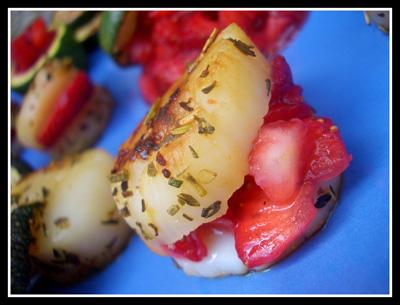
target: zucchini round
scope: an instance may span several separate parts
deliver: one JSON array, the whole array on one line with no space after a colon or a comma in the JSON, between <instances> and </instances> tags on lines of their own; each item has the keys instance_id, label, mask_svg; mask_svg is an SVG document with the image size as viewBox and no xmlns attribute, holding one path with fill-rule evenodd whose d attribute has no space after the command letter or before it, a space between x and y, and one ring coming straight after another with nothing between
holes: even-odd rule
<instances>
[{"instance_id":1,"label":"zucchini round","mask_svg":"<svg viewBox=\"0 0 400 305\"><path fill-rule=\"evenodd\" d=\"M100 26L101 13L94 11L58 11L54 13L51 28L58 28L62 26L66 26L74 33L74 37L77 42L84 42L92 36L97 33Z\"/></svg>"},{"instance_id":2,"label":"zucchini round","mask_svg":"<svg viewBox=\"0 0 400 305\"><path fill-rule=\"evenodd\" d=\"M11 74L11 88L23 94L27 90L34 77L40 69L49 59L66 57L71 58L74 65L80 68L84 68L86 65L86 55L84 49L75 40L72 32L66 26L62 26L55 31L57 31L56 35L52 43L48 49L35 63L32 67L23 73L16 74L14 73Z\"/></svg>"},{"instance_id":3,"label":"zucchini round","mask_svg":"<svg viewBox=\"0 0 400 305\"><path fill-rule=\"evenodd\" d=\"M123 65L127 65L129 62L128 53L124 48L130 40L136 28L137 20L137 12L129 11L130 12L122 11L111 11L102 13L99 35L99 40L101 48L115 59L118 64Z\"/></svg>"}]
</instances>

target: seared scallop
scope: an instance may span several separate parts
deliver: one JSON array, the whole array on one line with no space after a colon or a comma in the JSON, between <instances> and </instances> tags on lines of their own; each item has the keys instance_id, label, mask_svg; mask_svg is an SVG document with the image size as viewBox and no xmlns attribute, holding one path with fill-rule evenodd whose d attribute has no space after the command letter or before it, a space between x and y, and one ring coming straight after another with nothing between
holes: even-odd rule
<instances>
[{"instance_id":1,"label":"seared scallop","mask_svg":"<svg viewBox=\"0 0 400 305\"><path fill-rule=\"evenodd\" d=\"M199 57L182 77L178 80L152 108L133 134L121 147L111 175L112 191L119 210L127 222L155 252L163 253L161 245L174 243L203 223L210 222L225 214L228 208L227 202L233 192L243 184L244 176L249 172L248 157L252 143L267 111L270 98L268 86L270 75L270 66L264 57L240 28L233 23L219 34L214 31L204 47Z\"/></svg>"},{"instance_id":2,"label":"seared scallop","mask_svg":"<svg viewBox=\"0 0 400 305\"><path fill-rule=\"evenodd\" d=\"M103 267L111 262L122 250L129 240L132 231L119 215L114 204L108 183L107 177L112 166L112 159L109 154L99 149L87 151L80 155L75 155L51 164L46 168L34 172L24 177L12 190L13 210L29 206L33 207L29 223L31 239L29 247L29 257L35 267L46 275L60 282L71 282L82 278L90 273Z\"/></svg>"}]
</instances>

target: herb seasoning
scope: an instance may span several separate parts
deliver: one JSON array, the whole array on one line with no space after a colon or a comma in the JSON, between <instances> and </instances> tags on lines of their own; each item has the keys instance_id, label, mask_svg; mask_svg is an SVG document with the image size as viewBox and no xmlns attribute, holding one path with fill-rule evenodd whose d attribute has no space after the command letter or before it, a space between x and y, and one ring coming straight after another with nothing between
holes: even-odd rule
<instances>
[{"instance_id":1,"label":"herb seasoning","mask_svg":"<svg viewBox=\"0 0 400 305\"><path fill-rule=\"evenodd\" d=\"M168 184L177 188L178 188L182 185L183 181L181 180L175 179L174 177L170 177L168 181Z\"/></svg>"},{"instance_id":2,"label":"herb seasoning","mask_svg":"<svg viewBox=\"0 0 400 305\"><path fill-rule=\"evenodd\" d=\"M203 208L201 215L204 218L209 218L216 214L220 209L221 205L221 201L216 201L208 207L207 208Z\"/></svg>"},{"instance_id":3,"label":"herb seasoning","mask_svg":"<svg viewBox=\"0 0 400 305\"><path fill-rule=\"evenodd\" d=\"M215 81L214 79L213 83L212 83L208 86L200 90L205 94L207 94L211 92L215 87L217 83L216 79Z\"/></svg>"},{"instance_id":4,"label":"herb seasoning","mask_svg":"<svg viewBox=\"0 0 400 305\"><path fill-rule=\"evenodd\" d=\"M66 217L59 217L61 218L57 218L54 222L54 224L58 227L62 229L65 229L69 227L70 226L69 219Z\"/></svg>"},{"instance_id":5,"label":"herb seasoning","mask_svg":"<svg viewBox=\"0 0 400 305\"><path fill-rule=\"evenodd\" d=\"M151 223L149 223L148 226L152 228L154 230L155 234L155 236L158 236L158 230L157 226Z\"/></svg>"},{"instance_id":6,"label":"herb seasoning","mask_svg":"<svg viewBox=\"0 0 400 305\"><path fill-rule=\"evenodd\" d=\"M165 178L169 178L171 174L171 173L168 169L164 168L162 171L163 174Z\"/></svg>"},{"instance_id":7,"label":"herb seasoning","mask_svg":"<svg viewBox=\"0 0 400 305\"><path fill-rule=\"evenodd\" d=\"M178 199L178 201L181 205L188 204L190 206L200 206L199 202L192 196L189 194L181 193L177 195Z\"/></svg>"},{"instance_id":8,"label":"herb seasoning","mask_svg":"<svg viewBox=\"0 0 400 305\"><path fill-rule=\"evenodd\" d=\"M209 65L207 65L207 67L201 72L200 77L202 78L206 78L204 77L208 76L209 72L208 68L209 70Z\"/></svg>"},{"instance_id":9,"label":"herb seasoning","mask_svg":"<svg viewBox=\"0 0 400 305\"><path fill-rule=\"evenodd\" d=\"M178 86L170 96L169 98L169 102L173 102L178 97L180 93L180 89Z\"/></svg>"},{"instance_id":10,"label":"herb seasoning","mask_svg":"<svg viewBox=\"0 0 400 305\"><path fill-rule=\"evenodd\" d=\"M172 130L171 129L171 134L174 135L179 135L184 134L190 130L191 128L191 124L187 124L176 128Z\"/></svg>"},{"instance_id":11,"label":"herb seasoning","mask_svg":"<svg viewBox=\"0 0 400 305\"><path fill-rule=\"evenodd\" d=\"M128 190L128 180L127 182L126 180L121 183L121 188L123 192L124 192Z\"/></svg>"},{"instance_id":12,"label":"herb seasoning","mask_svg":"<svg viewBox=\"0 0 400 305\"><path fill-rule=\"evenodd\" d=\"M173 216L180 210L180 206L175 204L173 205L172 205L167 209L167 213L172 216Z\"/></svg>"},{"instance_id":13,"label":"herb seasoning","mask_svg":"<svg viewBox=\"0 0 400 305\"><path fill-rule=\"evenodd\" d=\"M196 180L192 175L188 174L187 173L186 179L196 190L198 193L200 197L204 197L207 193L206 189L199 183Z\"/></svg>"},{"instance_id":14,"label":"herb seasoning","mask_svg":"<svg viewBox=\"0 0 400 305\"><path fill-rule=\"evenodd\" d=\"M199 173L197 177L198 177L199 182L206 184L211 182L217 177L217 173L214 172L206 169L201 169Z\"/></svg>"},{"instance_id":15,"label":"herb seasoning","mask_svg":"<svg viewBox=\"0 0 400 305\"><path fill-rule=\"evenodd\" d=\"M166 161L160 152L157 152L156 159L157 163L161 165L161 166L165 166L166 165Z\"/></svg>"},{"instance_id":16,"label":"herb seasoning","mask_svg":"<svg viewBox=\"0 0 400 305\"><path fill-rule=\"evenodd\" d=\"M148 164L147 171L147 175L153 177L157 175L157 170L153 162L151 162Z\"/></svg>"},{"instance_id":17,"label":"herb seasoning","mask_svg":"<svg viewBox=\"0 0 400 305\"><path fill-rule=\"evenodd\" d=\"M230 41L231 41L237 49L241 51L243 54L251 56L256 57L256 55L254 51L252 49L255 47L246 44L240 40L238 40L231 38L226 39Z\"/></svg>"},{"instance_id":18,"label":"herb seasoning","mask_svg":"<svg viewBox=\"0 0 400 305\"><path fill-rule=\"evenodd\" d=\"M123 171L113 174L112 173L109 177L110 182L114 183L123 181L128 179L129 178L129 174L128 171L124 170Z\"/></svg>"},{"instance_id":19,"label":"herb seasoning","mask_svg":"<svg viewBox=\"0 0 400 305\"><path fill-rule=\"evenodd\" d=\"M190 221L193 221L193 218L188 215L184 213L181 215L186 219Z\"/></svg>"},{"instance_id":20,"label":"herb seasoning","mask_svg":"<svg viewBox=\"0 0 400 305\"><path fill-rule=\"evenodd\" d=\"M176 137L176 135L168 134L170 135L168 135L165 137L163 139L160 143L160 147L161 147L168 144L173 141Z\"/></svg>"},{"instance_id":21,"label":"herb seasoning","mask_svg":"<svg viewBox=\"0 0 400 305\"><path fill-rule=\"evenodd\" d=\"M147 240L150 240L154 238L146 232L143 228L142 224L140 222L136 222L136 224L139 228L143 237Z\"/></svg>"},{"instance_id":22,"label":"herb seasoning","mask_svg":"<svg viewBox=\"0 0 400 305\"><path fill-rule=\"evenodd\" d=\"M144 199L141 199L141 207L142 207L141 211L144 212L145 212L146 208L145 201Z\"/></svg>"},{"instance_id":23,"label":"herb seasoning","mask_svg":"<svg viewBox=\"0 0 400 305\"><path fill-rule=\"evenodd\" d=\"M185 102L183 102L183 101L179 103L180 107L189 112L191 112L195 109L193 108L190 106L189 107L190 99L189 100L189 101Z\"/></svg>"},{"instance_id":24,"label":"herb seasoning","mask_svg":"<svg viewBox=\"0 0 400 305\"><path fill-rule=\"evenodd\" d=\"M270 79L267 79L266 82L267 96L269 96L271 92L271 83Z\"/></svg>"},{"instance_id":25,"label":"herb seasoning","mask_svg":"<svg viewBox=\"0 0 400 305\"><path fill-rule=\"evenodd\" d=\"M193 158L198 159L196 158L200 158L199 157L197 153L191 145L189 145L189 148L192 154Z\"/></svg>"},{"instance_id":26,"label":"herb seasoning","mask_svg":"<svg viewBox=\"0 0 400 305\"><path fill-rule=\"evenodd\" d=\"M146 116L145 121L147 126L151 125L152 121L152 120L155 116L160 105L161 98L158 98L151 107L147 115Z\"/></svg>"},{"instance_id":27,"label":"herb seasoning","mask_svg":"<svg viewBox=\"0 0 400 305\"><path fill-rule=\"evenodd\" d=\"M198 133L201 134L211 134L215 131L215 127L208 123L204 118L200 118L196 116L195 117L195 118L198 123Z\"/></svg>"},{"instance_id":28,"label":"herb seasoning","mask_svg":"<svg viewBox=\"0 0 400 305\"><path fill-rule=\"evenodd\" d=\"M115 187L114 186L112 193L113 197L114 195L115 197L118 192L118 189Z\"/></svg>"}]
</instances>

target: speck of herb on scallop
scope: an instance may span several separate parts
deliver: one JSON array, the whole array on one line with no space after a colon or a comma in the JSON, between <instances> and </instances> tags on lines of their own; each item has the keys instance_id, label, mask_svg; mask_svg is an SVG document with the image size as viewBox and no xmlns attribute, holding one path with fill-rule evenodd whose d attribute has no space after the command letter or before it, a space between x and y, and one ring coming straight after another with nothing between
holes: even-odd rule
<instances>
[{"instance_id":1,"label":"speck of herb on scallop","mask_svg":"<svg viewBox=\"0 0 400 305\"><path fill-rule=\"evenodd\" d=\"M179 103L180 107L185 110L189 112L191 112L195 109L193 107L189 106L190 100L186 102L183 102L183 101Z\"/></svg>"},{"instance_id":2,"label":"speck of herb on scallop","mask_svg":"<svg viewBox=\"0 0 400 305\"><path fill-rule=\"evenodd\" d=\"M209 218L216 214L220 209L221 205L221 201L216 201L206 208L203 208L201 215L204 218Z\"/></svg>"},{"instance_id":3,"label":"speck of herb on scallop","mask_svg":"<svg viewBox=\"0 0 400 305\"><path fill-rule=\"evenodd\" d=\"M183 193L181 193L177 195L179 204L180 203L186 203L190 206L200 206L200 204L192 195ZM182 205L184 204L180 204Z\"/></svg>"},{"instance_id":4,"label":"speck of herb on scallop","mask_svg":"<svg viewBox=\"0 0 400 305\"><path fill-rule=\"evenodd\" d=\"M155 234L155 236L158 236L159 232L158 234L158 230L157 226L151 223L149 223L148 226L152 228L154 230Z\"/></svg>"},{"instance_id":5,"label":"speck of herb on scallop","mask_svg":"<svg viewBox=\"0 0 400 305\"><path fill-rule=\"evenodd\" d=\"M123 192L127 191L128 189L128 181L124 180L126 181L122 181L121 184L121 188Z\"/></svg>"},{"instance_id":6,"label":"speck of herb on scallop","mask_svg":"<svg viewBox=\"0 0 400 305\"><path fill-rule=\"evenodd\" d=\"M188 215L184 213L181 215L186 219L190 221L193 221L193 218Z\"/></svg>"},{"instance_id":7,"label":"speck of herb on scallop","mask_svg":"<svg viewBox=\"0 0 400 305\"><path fill-rule=\"evenodd\" d=\"M195 188L198 193L200 197L204 197L207 193L206 189L198 182L197 181L192 175L188 174L186 176L186 180Z\"/></svg>"},{"instance_id":8,"label":"speck of herb on scallop","mask_svg":"<svg viewBox=\"0 0 400 305\"><path fill-rule=\"evenodd\" d=\"M183 181L181 180L175 179L174 177L170 177L168 181L168 184L174 187L178 188L182 185Z\"/></svg>"},{"instance_id":9,"label":"speck of herb on scallop","mask_svg":"<svg viewBox=\"0 0 400 305\"><path fill-rule=\"evenodd\" d=\"M200 77L202 78L206 78L204 77L208 76L209 72L209 65L207 65L207 67L201 72Z\"/></svg>"},{"instance_id":10,"label":"speck of herb on scallop","mask_svg":"<svg viewBox=\"0 0 400 305\"><path fill-rule=\"evenodd\" d=\"M210 85L200 90L205 94L207 94L211 92L215 87L217 83L217 82L215 79Z\"/></svg>"},{"instance_id":11,"label":"speck of herb on scallop","mask_svg":"<svg viewBox=\"0 0 400 305\"><path fill-rule=\"evenodd\" d=\"M141 211L144 212L145 212L146 208L145 200L143 199L141 199L141 209L142 207Z\"/></svg>"},{"instance_id":12,"label":"speck of herb on scallop","mask_svg":"<svg viewBox=\"0 0 400 305\"><path fill-rule=\"evenodd\" d=\"M69 227L70 225L69 219L66 217L61 217L57 218L54 222L54 224L58 227L62 229L65 229Z\"/></svg>"},{"instance_id":13,"label":"speck of herb on scallop","mask_svg":"<svg viewBox=\"0 0 400 305\"><path fill-rule=\"evenodd\" d=\"M252 49L255 47L246 44L240 40L235 39L231 38L226 39L230 41L231 41L237 49L241 51L243 54L251 56L256 57L256 55L254 51Z\"/></svg>"},{"instance_id":14,"label":"speck of herb on scallop","mask_svg":"<svg viewBox=\"0 0 400 305\"><path fill-rule=\"evenodd\" d=\"M166 165L166 161L162 154L159 152L157 152L156 156L156 160L158 164L162 165L160 166L164 166Z\"/></svg>"},{"instance_id":15,"label":"speck of herb on scallop","mask_svg":"<svg viewBox=\"0 0 400 305\"><path fill-rule=\"evenodd\" d=\"M164 168L162 171L162 173L165 178L169 178L171 174L171 173L168 169Z\"/></svg>"},{"instance_id":16,"label":"speck of herb on scallop","mask_svg":"<svg viewBox=\"0 0 400 305\"><path fill-rule=\"evenodd\" d=\"M192 154L193 158L197 159L198 157L199 159L199 155L198 154L190 144L189 147L189 148Z\"/></svg>"},{"instance_id":17,"label":"speck of herb on scallop","mask_svg":"<svg viewBox=\"0 0 400 305\"><path fill-rule=\"evenodd\" d=\"M123 171L113 174L112 173L109 177L110 182L114 183L123 181L128 179L129 177L128 171L124 170Z\"/></svg>"},{"instance_id":18,"label":"speck of herb on scallop","mask_svg":"<svg viewBox=\"0 0 400 305\"><path fill-rule=\"evenodd\" d=\"M174 216L180 209L179 205L173 204L175 205L171 205L167 210L167 213L172 216Z\"/></svg>"},{"instance_id":19,"label":"speck of herb on scallop","mask_svg":"<svg viewBox=\"0 0 400 305\"><path fill-rule=\"evenodd\" d=\"M171 129L171 134L174 135L180 135L184 134L190 130L191 128L191 124L185 124L187 125L183 125L176 128L172 130Z\"/></svg>"},{"instance_id":20,"label":"speck of herb on scallop","mask_svg":"<svg viewBox=\"0 0 400 305\"><path fill-rule=\"evenodd\" d=\"M153 162L151 162L148 164L147 171L148 176L149 176L153 177L157 175L157 170Z\"/></svg>"}]
</instances>

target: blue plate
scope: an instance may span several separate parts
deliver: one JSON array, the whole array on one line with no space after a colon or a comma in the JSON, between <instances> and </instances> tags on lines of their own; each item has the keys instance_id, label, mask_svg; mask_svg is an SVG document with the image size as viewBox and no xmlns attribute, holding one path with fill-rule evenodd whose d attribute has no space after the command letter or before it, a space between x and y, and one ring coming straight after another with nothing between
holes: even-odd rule
<instances>
[{"instance_id":1,"label":"blue plate","mask_svg":"<svg viewBox=\"0 0 400 305\"><path fill-rule=\"evenodd\" d=\"M132 294L200 294L205 293L222 294L389 294L389 38L375 27L366 25L362 12L340 12L313 12L303 29L283 53L291 66L295 81L303 87L305 99L316 109L319 115L332 118L339 127L349 152L353 155L353 160L345 175L340 201L335 212L324 229L289 257L268 271L247 276L234 276L212 280L187 276L175 267L170 259L151 253L138 238L134 237L124 252L107 268L82 282L68 287L62 287L47 283L39 284L34 291L39 293ZM139 67L120 69L101 51L95 51L90 58L90 76L98 83L108 88L114 96L117 103L112 119L106 131L97 144L115 156L120 145L131 133L148 109L140 94L137 83L141 71ZM39 169L49 161L48 155L27 149L22 157Z\"/></svg>"}]
</instances>

